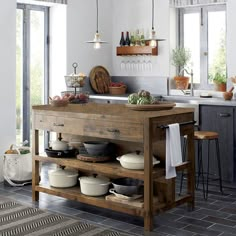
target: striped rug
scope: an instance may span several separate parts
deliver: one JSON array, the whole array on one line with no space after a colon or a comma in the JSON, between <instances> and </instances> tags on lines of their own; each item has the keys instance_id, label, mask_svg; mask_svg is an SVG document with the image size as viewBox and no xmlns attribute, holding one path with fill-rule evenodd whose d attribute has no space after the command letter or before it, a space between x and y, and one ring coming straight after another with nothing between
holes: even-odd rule
<instances>
[{"instance_id":1,"label":"striped rug","mask_svg":"<svg viewBox=\"0 0 236 236\"><path fill-rule=\"evenodd\" d=\"M100 236L128 236L133 235L121 232L115 231L111 229L101 227L63 216L61 215L55 214L36 208L25 206L20 203L10 200L4 200L0 199L0 236L40 236L38 235L47 236Z\"/></svg>"}]
</instances>

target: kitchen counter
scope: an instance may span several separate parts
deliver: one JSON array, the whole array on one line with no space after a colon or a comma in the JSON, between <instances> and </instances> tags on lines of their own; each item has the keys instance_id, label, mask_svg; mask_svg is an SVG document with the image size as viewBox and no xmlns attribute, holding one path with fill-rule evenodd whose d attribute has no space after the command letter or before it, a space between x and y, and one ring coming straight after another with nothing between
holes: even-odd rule
<instances>
[{"instance_id":1,"label":"kitchen counter","mask_svg":"<svg viewBox=\"0 0 236 236\"><path fill-rule=\"evenodd\" d=\"M207 98L203 98L194 96L194 97L186 95L174 95L168 96L156 95L152 95L155 96L160 100L165 101L172 101L178 103L186 103L202 105L207 105L232 106L236 106L236 100L232 99L231 101L226 101L222 98L218 97ZM126 103L128 98L128 94L120 95L100 94L91 94L89 98L93 101L100 100L104 102L110 103L115 102Z\"/></svg>"}]
</instances>

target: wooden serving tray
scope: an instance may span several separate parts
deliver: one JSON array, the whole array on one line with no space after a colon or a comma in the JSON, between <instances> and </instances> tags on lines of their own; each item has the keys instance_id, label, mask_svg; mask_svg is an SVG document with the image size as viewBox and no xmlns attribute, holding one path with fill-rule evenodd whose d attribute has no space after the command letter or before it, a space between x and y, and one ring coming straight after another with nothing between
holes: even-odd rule
<instances>
[{"instance_id":1,"label":"wooden serving tray","mask_svg":"<svg viewBox=\"0 0 236 236\"><path fill-rule=\"evenodd\" d=\"M103 162L111 160L112 159L108 156L90 156L87 154L78 154L77 157L78 160L89 162L95 162L93 163L99 162Z\"/></svg>"},{"instance_id":2,"label":"wooden serving tray","mask_svg":"<svg viewBox=\"0 0 236 236\"><path fill-rule=\"evenodd\" d=\"M141 111L152 111L167 110L171 109L175 106L177 105L175 103L165 102L161 102L157 104L147 104L143 105L135 104L126 104L127 107L132 110Z\"/></svg>"},{"instance_id":3,"label":"wooden serving tray","mask_svg":"<svg viewBox=\"0 0 236 236\"><path fill-rule=\"evenodd\" d=\"M106 201L116 202L119 203L126 204L131 206L143 208L144 206L144 199L142 198L137 199L133 200L126 200L119 198L112 194L105 196ZM154 197L153 201L155 205L158 201L158 198L156 197Z\"/></svg>"},{"instance_id":4,"label":"wooden serving tray","mask_svg":"<svg viewBox=\"0 0 236 236\"><path fill-rule=\"evenodd\" d=\"M96 66L91 70L89 75L90 81L90 83L92 88L95 92L100 94L109 93L109 87L111 80L109 73L105 67L101 66Z\"/></svg>"}]
</instances>

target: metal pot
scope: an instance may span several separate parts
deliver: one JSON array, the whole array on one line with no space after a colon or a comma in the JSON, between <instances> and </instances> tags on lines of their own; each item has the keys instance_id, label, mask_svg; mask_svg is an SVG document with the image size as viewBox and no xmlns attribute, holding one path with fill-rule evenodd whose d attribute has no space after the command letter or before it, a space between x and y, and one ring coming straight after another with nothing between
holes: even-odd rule
<instances>
[{"instance_id":1,"label":"metal pot","mask_svg":"<svg viewBox=\"0 0 236 236\"><path fill-rule=\"evenodd\" d=\"M68 148L68 143L67 141L57 140L55 141L51 141L50 144L52 148L52 150L67 150Z\"/></svg>"},{"instance_id":2,"label":"metal pot","mask_svg":"<svg viewBox=\"0 0 236 236\"><path fill-rule=\"evenodd\" d=\"M143 170L144 168L144 157L143 153L139 152L135 152L133 153L129 153L116 158L121 164L121 166L127 169ZM153 156L153 165L160 163L160 161L156 160L155 156L154 158Z\"/></svg>"},{"instance_id":3,"label":"metal pot","mask_svg":"<svg viewBox=\"0 0 236 236\"><path fill-rule=\"evenodd\" d=\"M106 177L102 176L83 176L79 178L80 183L81 193L82 193L89 196L99 196L104 195L108 192L109 188L110 183L111 184L110 180Z\"/></svg>"},{"instance_id":4,"label":"metal pot","mask_svg":"<svg viewBox=\"0 0 236 236\"><path fill-rule=\"evenodd\" d=\"M122 194L128 196L130 196L134 194L140 194L142 192L143 182L144 181L136 179L125 177L123 178L119 178L112 181L112 184L115 190L118 194Z\"/></svg>"},{"instance_id":5,"label":"metal pot","mask_svg":"<svg viewBox=\"0 0 236 236\"><path fill-rule=\"evenodd\" d=\"M64 170L59 168L55 170L49 170L48 172L49 178L49 182L51 186L61 188L71 187L76 185L77 183L78 174L77 171L68 170Z\"/></svg>"}]
</instances>

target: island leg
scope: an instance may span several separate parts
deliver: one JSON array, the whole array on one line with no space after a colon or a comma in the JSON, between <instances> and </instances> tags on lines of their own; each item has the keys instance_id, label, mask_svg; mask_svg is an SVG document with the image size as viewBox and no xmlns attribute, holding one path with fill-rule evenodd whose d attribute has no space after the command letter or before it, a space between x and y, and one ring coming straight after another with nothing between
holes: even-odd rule
<instances>
[{"instance_id":1,"label":"island leg","mask_svg":"<svg viewBox=\"0 0 236 236\"><path fill-rule=\"evenodd\" d=\"M150 119L145 119L144 124L144 214L145 212L144 219L144 230L147 231L152 231L153 229L153 174L152 145L152 140L151 136L152 134L152 125Z\"/></svg>"}]
</instances>

